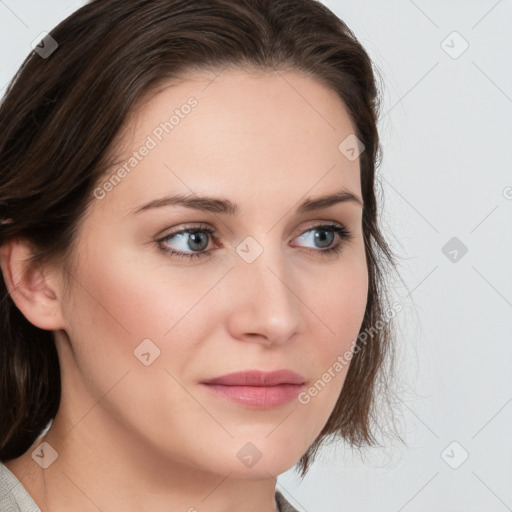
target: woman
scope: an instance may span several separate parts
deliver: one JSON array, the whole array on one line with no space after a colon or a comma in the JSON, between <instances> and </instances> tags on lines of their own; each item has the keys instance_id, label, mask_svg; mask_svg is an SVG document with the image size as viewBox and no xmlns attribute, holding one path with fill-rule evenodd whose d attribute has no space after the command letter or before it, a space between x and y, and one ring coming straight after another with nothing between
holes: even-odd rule
<instances>
[{"instance_id":1,"label":"woman","mask_svg":"<svg viewBox=\"0 0 512 512\"><path fill-rule=\"evenodd\" d=\"M304 0L94 0L70 16L37 45L9 87L0 109L0 191L2 287L0 461L4 510L84 510L294 511L283 495L275 490L276 477L297 463L303 476L323 441L339 436L356 446L374 442L372 419L376 384L391 337L385 314L384 265L393 258L378 228L374 176L379 154L377 123L378 100L371 60L347 26L318 1Z\"/></svg>"}]
</instances>

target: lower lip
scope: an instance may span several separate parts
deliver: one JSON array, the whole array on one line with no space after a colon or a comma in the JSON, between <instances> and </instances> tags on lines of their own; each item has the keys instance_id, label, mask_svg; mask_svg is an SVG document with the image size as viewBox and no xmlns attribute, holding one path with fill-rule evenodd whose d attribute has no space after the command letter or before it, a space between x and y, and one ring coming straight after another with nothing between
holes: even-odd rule
<instances>
[{"instance_id":1,"label":"lower lip","mask_svg":"<svg viewBox=\"0 0 512 512\"><path fill-rule=\"evenodd\" d=\"M202 384L214 393L231 401L249 407L263 409L267 409L280 406L290 402L295 399L302 389L303 385L291 384L284 384L272 386L246 386L207 384Z\"/></svg>"}]
</instances>

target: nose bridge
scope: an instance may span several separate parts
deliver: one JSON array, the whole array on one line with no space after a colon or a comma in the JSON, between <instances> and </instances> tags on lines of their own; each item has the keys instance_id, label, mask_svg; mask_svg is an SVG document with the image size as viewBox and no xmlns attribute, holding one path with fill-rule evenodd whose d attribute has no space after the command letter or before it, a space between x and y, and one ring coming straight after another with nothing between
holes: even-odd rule
<instances>
[{"instance_id":1,"label":"nose bridge","mask_svg":"<svg viewBox=\"0 0 512 512\"><path fill-rule=\"evenodd\" d=\"M248 236L236 249L238 256L235 265L234 273L239 289L236 293L234 312L237 318L236 322L238 335L251 334L260 334L271 340L280 340L284 341L300 328L300 302L294 292L293 276L287 263L281 245L270 236L266 236L263 244Z\"/></svg>"}]
</instances>

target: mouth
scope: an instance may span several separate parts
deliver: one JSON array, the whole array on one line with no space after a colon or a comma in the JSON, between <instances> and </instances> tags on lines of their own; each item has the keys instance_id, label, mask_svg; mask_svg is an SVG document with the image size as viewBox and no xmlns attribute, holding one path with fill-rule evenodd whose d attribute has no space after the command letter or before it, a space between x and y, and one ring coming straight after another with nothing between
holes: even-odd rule
<instances>
[{"instance_id":1,"label":"mouth","mask_svg":"<svg viewBox=\"0 0 512 512\"><path fill-rule=\"evenodd\" d=\"M248 408L267 409L281 406L294 400L304 386L306 381L304 377L290 370L281 370L266 372L256 370L237 372L206 380L200 383L204 388L220 397Z\"/></svg>"}]
</instances>

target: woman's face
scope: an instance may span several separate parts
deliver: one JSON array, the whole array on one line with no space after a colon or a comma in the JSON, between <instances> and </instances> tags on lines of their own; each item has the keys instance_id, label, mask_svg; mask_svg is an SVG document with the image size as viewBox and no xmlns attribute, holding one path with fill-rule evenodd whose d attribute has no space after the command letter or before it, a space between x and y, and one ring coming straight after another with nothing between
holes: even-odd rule
<instances>
[{"instance_id":1,"label":"woman's face","mask_svg":"<svg viewBox=\"0 0 512 512\"><path fill-rule=\"evenodd\" d=\"M61 304L69 339L56 330L63 375L61 411L76 428L104 427L94 432L109 447L122 440L140 452L217 473L267 477L287 470L303 455L326 423L340 393L348 367L345 351L350 350L361 326L367 298L368 279L362 231L362 208L356 199L325 203L317 208L302 208L312 200L345 192L361 199L360 170L351 121L336 94L315 80L293 72L270 74L226 71L215 77L213 73L196 74L162 91L139 106L125 126L118 160L95 189L95 199L80 229L70 297ZM290 370L300 377L275 374L276 381L252 381L239 375L214 385L205 383L228 374L250 371ZM191 201L190 205L165 199L178 196Z\"/></svg>"}]
</instances>

